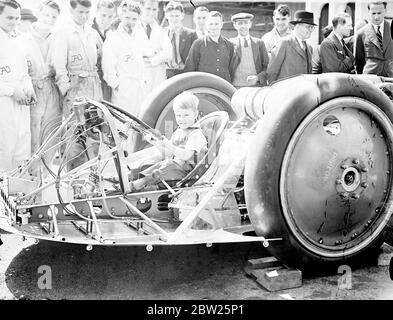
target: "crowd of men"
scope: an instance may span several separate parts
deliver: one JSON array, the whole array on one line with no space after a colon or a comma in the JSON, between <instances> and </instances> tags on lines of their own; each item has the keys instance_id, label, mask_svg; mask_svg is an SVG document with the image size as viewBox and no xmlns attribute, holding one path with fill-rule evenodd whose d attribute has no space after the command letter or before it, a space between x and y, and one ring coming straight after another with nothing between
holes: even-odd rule
<instances>
[{"instance_id":1,"label":"crowd of men","mask_svg":"<svg viewBox=\"0 0 393 320\"><path fill-rule=\"evenodd\" d=\"M166 79L184 72L199 71L214 74L230 82L237 88L248 86L264 86L284 78L302 74L332 72L375 74L389 77L393 76L393 45L390 22L385 19L387 2L369 2L368 7L368 22L357 30L354 36L350 36L353 26L351 16L344 12L334 15L325 39L315 49L307 42L315 28L313 13L303 10L292 13L287 5L279 5L273 13L274 28L260 39L249 35L254 16L249 13L237 13L230 17L239 36L228 39L222 35L223 17L219 11L210 11L205 7L197 7L192 15L196 30L186 28L183 24L185 13L181 2L171 1L163 8L168 25L165 29L157 22L158 0L124 0L118 7L113 0L99 0L93 24L89 24L92 5L91 0L70 0L70 19L64 26L55 30L56 22L60 13L60 7L55 1L47 0L40 4L34 14L31 10L23 8L14 0L0 0L0 130L0 172L10 170L29 159L45 138L69 115L75 97L82 96L97 100L104 99L114 103L137 116L141 105L151 91Z\"/></svg>"}]
</instances>

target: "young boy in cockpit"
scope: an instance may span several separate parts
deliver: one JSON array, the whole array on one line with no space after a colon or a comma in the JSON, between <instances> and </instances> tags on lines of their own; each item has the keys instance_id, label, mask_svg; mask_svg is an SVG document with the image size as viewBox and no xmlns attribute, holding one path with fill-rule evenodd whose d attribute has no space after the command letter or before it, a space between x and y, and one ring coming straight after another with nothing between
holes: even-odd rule
<instances>
[{"instance_id":1,"label":"young boy in cockpit","mask_svg":"<svg viewBox=\"0 0 393 320\"><path fill-rule=\"evenodd\" d=\"M165 180L180 180L186 176L195 166L203 154L207 149L207 140L197 122L199 100L196 96L189 92L183 92L174 99L173 105L173 109L178 127L174 132L170 140L164 137L163 140L148 140L158 149L165 159L153 165L139 173L140 178L131 182L131 187L132 191L137 191L142 189L146 186L158 183L160 179ZM157 178L157 169L159 174Z\"/></svg>"}]
</instances>

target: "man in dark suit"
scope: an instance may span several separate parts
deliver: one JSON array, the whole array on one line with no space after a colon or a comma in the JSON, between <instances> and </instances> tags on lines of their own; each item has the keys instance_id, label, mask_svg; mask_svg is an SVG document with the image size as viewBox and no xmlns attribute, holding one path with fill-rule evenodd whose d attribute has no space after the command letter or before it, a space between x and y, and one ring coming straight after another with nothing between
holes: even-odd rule
<instances>
[{"instance_id":1,"label":"man in dark suit","mask_svg":"<svg viewBox=\"0 0 393 320\"><path fill-rule=\"evenodd\" d=\"M283 38L279 41L277 45L273 48L267 71L268 77L268 82L271 83L277 80L300 74L305 74L312 73L312 48L305 40L309 39L316 25L313 20L313 14L314 13L300 10L295 12L294 20L290 22L295 27L291 35Z\"/></svg>"},{"instance_id":2,"label":"man in dark suit","mask_svg":"<svg viewBox=\"0 0 393 320\"><path fill-rule=\"evenodd\" d=\"M186 60L193 42L197 39L197 35L195 31L187 28L183 26L184 12L182 4L178 2L172 1L166 5L165 10L165 16L168 21L168 25L169 25L167 29L168 35L171 40L172 48L172 58L167 64L167 79L175 75L182 73L185 65Z\"/></svg>"},{"instance_id":3,"label":"man in dark suit","mask_svg":"<svg viewBox=\"0 0 393 320\"><path fill-rule=\"evenodd\" d=\"M333 31L327 38L322 41L320 49L320 56L322 69L322 73L331 72L354 73L354 57L344 42L344 38L350 36L351 30L353 29L352 24L352 19L350 15L346 13L339 13L332 19Z\"/></svg>"},{"instance_id":4,"label":"man in dark suit","mask_svg":"<svg viewBox=\"0 0 393 320\"><path fill-rule=\"evenodd\" d=\"M393 42L391 36L391 24L384 19L386 15L386 2L374 2L368 4L369 23L361 29L359 31L356 37L355 46L355 66L358 74L375 74L380 76L393 77Z\"/></svg>"},{"instance_id":5,"label":"man in dark suit","mask_svg":"<svg viewBox=\"0 0 393 320\"><path fill-rule=\"evenodd\" d=\"M267 82L266 71L269 59L266 47L262 40L250 36L249 30L250 30L252 23L253 15L248 13L239 13L234 15L233 15L231 19L235 28L238 33L238 37L229 39L235 44L235 49L234 76L232 80L233 85L238 88L248 86L261 86L266 85Z\"/></svg>"}]
</instances>

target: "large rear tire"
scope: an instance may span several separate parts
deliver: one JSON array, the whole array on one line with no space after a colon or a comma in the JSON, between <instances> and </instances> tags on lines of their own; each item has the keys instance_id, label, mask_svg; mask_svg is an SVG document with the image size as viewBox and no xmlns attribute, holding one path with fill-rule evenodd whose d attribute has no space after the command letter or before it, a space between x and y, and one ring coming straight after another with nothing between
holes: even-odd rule
<instances>
[{"instance_id":1,"label":"large rear tire","mask_svg":"<svg viewBox=\"0 0 393 320\"><path fill-rule=\"evenodd\" d=\"M260 108L266 111L260 122L252 140L245 167L245 197L250 218L257 234L269 238L283 238L278 241L271 241L268 250L279 259L288 265L305 268L316 266L333 267L366 257L376 247L380 246L384 229L392 213L393 113L392 103L383 92L360 77L341 74L325 74L316 76L300 76L277 83L265 91L266 97L254 101L264 101Z\"/></svg>"},{"instance_id":2,"label":"large rear tire","mask_svg":"<svg viewBox=\"0 0 393 320\"><path fill-rule=\"evenodd\" d=\"M139 118L152 127L169 137L176 128L176 124L172 108L174 98L183 91L188 91L195 94L199 99L199 111L201 117L209 113L216 111L224 111L228 112L230 119L235 120L237 116L231 106L231 100L232 96L236 90L229 82L217 76L208 73L200 72L190 72L175 76L165 81L152 92L142 106ZM146 145L138 136L134 146L134 151L140 150Z\"/></svg>"}]
</instances>

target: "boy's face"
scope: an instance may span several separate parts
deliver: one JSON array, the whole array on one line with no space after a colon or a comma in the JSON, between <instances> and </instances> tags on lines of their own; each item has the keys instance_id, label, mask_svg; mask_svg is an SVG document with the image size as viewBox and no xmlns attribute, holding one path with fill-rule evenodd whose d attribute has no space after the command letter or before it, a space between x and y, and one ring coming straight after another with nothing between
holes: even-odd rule
<instances>
[{"instance_id":1,"label":"boy's face","mask_svg":"<svg viewBox=\"0 0 393 320\"><path fill-rule=\"evenodd\" d=\"M180 128L185 129L191 127L195 123L197 115L197 111L196 111L192 109L174 108L175 117L177 123Z\"/></svg>"}]
</instances>

